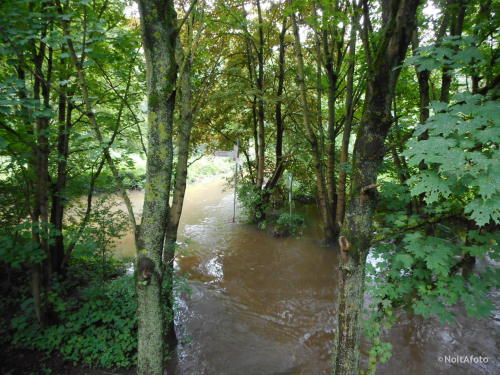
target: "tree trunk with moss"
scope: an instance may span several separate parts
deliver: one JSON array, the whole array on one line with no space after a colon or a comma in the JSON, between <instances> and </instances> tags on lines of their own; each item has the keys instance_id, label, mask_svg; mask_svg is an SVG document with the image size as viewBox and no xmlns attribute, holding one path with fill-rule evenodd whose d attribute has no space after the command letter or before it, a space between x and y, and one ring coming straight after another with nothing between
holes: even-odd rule
<instances>
[{"instance_id":1,"label":"tree trunk with moss","mask_svg":"<svg viewBox=\"0 0 500 375\"><path fill-rule=\"evenodd\" d=\"M148 97L148 144L145 194L139 244L137 275L138 317L138 374L157 375L163 374L165 348L166 314L167 305L161 288L164 276L164 266L162 258L166 229L169 218L169 197L171 186L173 151L172 136L177 68L175 50L177 34L176 23L176 15L172 1L158 0L138 0L146 65Z\"/></svg>"},{"instance_id":2,"label":"tree trunk with moss","mask_svg":"<svg viewBox=\"0 0 500 375\"><path fill-rule=\"evenodd\" d=\"M377 175L385 153L384 142L393 121L390 110L396 84L399 74L399 69L395 69L403 62L415 25L416 11L419 0L382 0L382 17L383 21L382 34L376 47L373 62L368 68L369 72L366 95L366 103L356 140L354 151L354 159L351 195L349 200L341 233L341 262L339 276L339 290L336 333L333 354L333 375L359 375L359 365L360 319L362 313L365 264L372 238L372 223L377 197L376 186Z\"/></svg>"}]
</instances>

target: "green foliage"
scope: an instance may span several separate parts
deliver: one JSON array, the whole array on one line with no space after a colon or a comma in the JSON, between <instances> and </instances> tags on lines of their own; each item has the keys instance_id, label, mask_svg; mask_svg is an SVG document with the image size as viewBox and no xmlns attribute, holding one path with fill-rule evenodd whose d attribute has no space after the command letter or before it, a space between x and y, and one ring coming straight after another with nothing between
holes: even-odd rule
<instances>
[{"instance_id":1,"label":"green foliage","mask_svg":"<svg viewBox=\"0 0 500 375\"><path fill-rule=\"evenodd\" d=\"M407 63L416 65L418 71L427 70L431 71L440 68L444 66L450 69L458 69L465 73L470 74L473 66L481 61L483 56L480 49L477 46L476 38L472 36L462 37L449 35L444 37L439 46L431 45L419 48L417 55L408 59Z\"/></svg>"},{"instance_id":2,"label":"green foliage","mask_svg":"<svg viewBox=\"0 0 500 375\"><path fill-rule=\"evenodd\" d=\"M369 372L373 373L377 361L386 355L379 351L381 334L395 323L395 310L401 308L424 317L436 316L442 321L454 321L456 306L463 306L469 316L479 318L488 317L494 309L489 293L500 286L500 273L491 263L500 258L500 243L496 227L500 222L500 179L498 140L500 136L498 119L500 111L492 90L488 95L472 94L465 90L455 90L449 103L431 101L430 116L425 124L415 125L408 121L399 121L406 128L393 130L407 132L414 129L413 135L401 149L402 159L409 165L403 172L409 177L404 184L396 184L389 179L382 183L376 227L382 241L377 243L371 254L372 263L367 263L367 289L371 296L370 312L366 324L365 331L375 350L370 352ZM472 37L453 37L444 38L442 43L421 48L409 62L416 65L418 71L445 69L459 74L459 79L473 75L490 78L496 74L487 66L493 60L491 51ZM482 267L473 267L477 259L481 259ZM383 171L395 179L401 177L394 173ZM412 111L404 108L400 112Z\"/></svg>"},{"instance_id":3,"label":"green foliage","mask_svg":"<svg viewBox=\"0 0 500 375\"><path fill-rule=\"evenodd\" d=\"M63 299L55 292L50 295L58 315L59 323L43 329L36 323L31 320L33 307L29 299L23 304L22 309L23 314L12 320L12 327L15 331L12 344L19 348L36 349L50 353L57 352L65 359L77 363L82 363L92 367L103 367L107 368L124 367L129 367L135 364L137 347L136 333L137 329L135 288L133 276L123 276L106 283L94 283L81 291L79 301L72 299Z\"/></svg>"},{"instance_id":4,"label":"green foliage","mask_svg":"<svg viewBox=\"0 0 500 375\"><path fill-rule=\"evenodd\" d=\"M289 212L285 212L280 214L274 225L273 234L276 236L289 236L296 237L301 236L305 227L305 219L303 215L292 213L291 216Z\"/></svg>"},{"instance_id":5,"label":"green foliage","mask_svg":"<svg viewBox=\"0 0 500 375\"><path fill-rule=\"evenodd\" d=\"M417 314L427 317L434 314L444 321L453 321L452 307L461 301L465 306L468 314L478 318L488 316L494 307L489 300L488 293L491 289L500 287L498 270L488 269L470 274L461 261L467 257L487 254L494 259L499 258L499 245L493 235L478 236L478 231L471 231L467 233L468 239L467 245L460 240L452 241L443 237L424 235L419 232L406 233L399 244L390 243L378 245L372 255L378 259L376 268L370 265L367 270L368 277L373 283L370 289L374 296L373 308L387 301L392 305L406 308ZM468 244L474 239L473 245Z\"/></svg>"},{"instance_id":6,"label":"green foliage","mask_svg":"<svg viewBox=\"0 0 500 375\"><path fill-rule=\"evenodd\" d=\"M45 233L45 231L37 231L36 228L32 228L30 223L24 223L8 228L3 228L4 230L0 231L0 260L6 263L10 266L18 269L29 264L40 263L46 258L46 254L42 251L37 243L33 242L32 237L32 232L40 232Z\"/></svg>"},{"instance_id":7,"label":"green foliage","mask_svg":"<svg viewBox=\"0 0 500 375\"><path fill-rule=\"evenodd\" d=\"M365 336L370 342L370 348L368 354L368 365L367 370L361 373L374 374L378 363L385 363L392 356L392 344L385 342L380 339L384 330L386 330L390 328L395 319L391 318L392 319L387 318L388 314L392 316L392 311L390 310L390 306L386 306L384 311L386 314L385 319L380 319L382 315L375 313L367 316L366 318L362 320L363 331Z\"/></svg>"},{"instance_id":8,"label":"green foliage","mask_svg":"<svg viewBox=\"0 0 500 375\"><path fill-rule=\"evenodd\" d=\"M124 172L122 177L122 181L127 190L140 190L144 188L145 180L146 180L146 176L144 171L129 170Z\"/></svg>"},{"instance_id":9,"label":"green foliage","mask_svg":"<svg viewBox=\"0 0 500 375\"><path fill-rule=\"evenodd\" d=\"M86 213L86 207L84 207L83 202L76 201L70 211L71 215L68 220L66 235L69 240L77 242L72 254L79 258L83 257L93 260L96 264L100 263L101 274L103 279L107 277L108 260L112 259L110 254L113 249L113 245L116 240L126 233L129 227L128 217L120 208L119 198L115 195L102 194L96 198L91 212L88 218L87 224L83 230L83 234L79 231L81 223Z\"/></svg>"},{"instance_id":10,"label":"green foliage","mask_svg":"<svg viewBox=\"0 0 500 375\"><path fill-rule=\"evenodd\" d=\"M425 125L420 127L415 135L428 131L429 137L424 140L411 139L408 143L408 150L403 154L409 157L409 164L416 167L423 161L429 169L419 171L409 181L412 187L411 192L415 195L424 194L427 202L432 203L452 198L465 202L464 212L481 227L490 222L500 223L500 208L497 204L500 200L500 153L496 140L500 139L500 128L498 120L500 113L498 104L479 95L472 95L468 93L455 94L452 104L436 102L432 105L434 112Z\"/></svg>"},{"instance_id":11,"label":"green foliage","mask_svg":"<svg viewBox=\"0 0 500 375\"><path fill-rule=\"evenodd\" d=\"M263 218L263 214L265 213L264 200L264 190L258 189L255 185L248 181L243 181L240 185L237 192L239 201L241 202L244 214L250 222L261 222Z\"/></svg>"}]
</instances>

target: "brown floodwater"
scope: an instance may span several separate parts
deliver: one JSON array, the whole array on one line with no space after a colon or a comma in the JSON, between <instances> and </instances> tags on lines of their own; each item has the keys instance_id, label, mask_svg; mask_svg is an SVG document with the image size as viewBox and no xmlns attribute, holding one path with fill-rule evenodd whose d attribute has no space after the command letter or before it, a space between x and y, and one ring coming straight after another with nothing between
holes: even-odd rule
<instances>
[{"instance_id":1,"label":"brown floodwater","mask_svg":"<svg viewBox=\"0 0 500 375\"><path fill-rule=\"evenodd\" d=\"M309 211L308 229L302 239L274 238L264 231L243 223L232 223L233 195L230 189L225 191L222 179L188 188L178 238L179 243L176 269L180 275L188 275L191 293L181 292L176 300L177 307L175 319L177 334L180 342L168 373L181 375L214 374L242 375L287 374L329 374L331 343L334 335L338 261L336 249L321 247L317 218ZM398 375L412 374L417 375L449 374L458 375L481 374L498 374L499 364L497 360L500 314L481 320L466 318L462 310L457 309L458 320L454 323L443 324L436 320L401 315L401 322L388 333L387 338L393 345L393 356L387 363L379 366L377 374ZM134 256L133 238L129 235L117 244L116 253L122 256ZM486 356L488 363L444 363L457 361L458 356ZM137 208L142 205L143 193L135 191L131 197Z\"/></svg>"}]
</instances>

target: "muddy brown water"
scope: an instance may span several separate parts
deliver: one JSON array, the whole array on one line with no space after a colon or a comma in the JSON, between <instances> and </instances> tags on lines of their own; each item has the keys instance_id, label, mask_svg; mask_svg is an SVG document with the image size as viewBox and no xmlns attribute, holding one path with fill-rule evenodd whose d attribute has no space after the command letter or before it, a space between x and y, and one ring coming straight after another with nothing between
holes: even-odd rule
<instances>
[{"instance_id":1,"label":"muddy brown water","mask_svg":"<svg viewBox=\"0 0 500 375\"><path fill-rule=\"evenodd\" d=\"M295 374L330 374L330 353L335 323L335 303L337 292L337 251L321 246L317 221L311 213L307 231L301 239L274 238L250 225L232 222L232 191L224 191L224 181L218 180L188 188L178 236L179 244L176 268L179 274L188 275L191 293L181 292L177 299L176 328L180 343L168 370L169 374L195 375L199 374L234 375ZM454 375L497 374L500 368L497 359L500 315L481 320L467 318L461 309L457 309L457 322L444 324L435 319L425 319L401 315L401 321L388 333L387 338L393 345L393 355L386 364L379 365L377 374L398 375L410 374L421 375L446 374ZM116 253L122 256L134 256L132 236L128 235L117 244ZM133 192L131 198L138 209L142 204L143 192ZM472 355L473 362L480 356L488 358L480 363L456 362Z\"/></svg>"}]
</instances>

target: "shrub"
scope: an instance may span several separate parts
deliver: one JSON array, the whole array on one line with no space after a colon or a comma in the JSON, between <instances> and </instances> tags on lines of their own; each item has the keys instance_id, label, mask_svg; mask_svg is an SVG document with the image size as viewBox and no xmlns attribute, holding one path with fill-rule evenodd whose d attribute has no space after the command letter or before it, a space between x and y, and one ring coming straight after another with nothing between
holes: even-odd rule
<instances>
[{"instance_id":1,"label":"shrub","mask_svg":"<svg viewBox=\"0 0 500 375\"><path fill-rule=\"evenodd\" d=\"M134 279L131 275L126 275L105 283L94 283L80 292L80 302L75 299L62 299L59 293L53 292L49 298L58 315L59 323L43 329L31 320L33 307L31 299L27 300L22 306L23 314L13 319L11 324L15 332L13 336L13 345L19 348L40 350L50 353L57 352L66 360L91 366L108 368L133 366L136 362L137 337L136 300L135 294Z\"/></svg>"},{"instance_id":2,"label":"shrub","mask_svg":"<svg viewBox=\"0 0 500 375\"><path fill-rule=\"evenodd\" d=\"M264 192L249 181L245 181L238 187L238 198L242 205L244 214L250 222L256 223L257 222L261 222L264 218L265 211L266 207L264 207L264 198L263 196Z\"/></svg>"},{"instance_id":3,"label":"shrub","mask_svg":"<svg viewBox=\"0 0 500 375\"><path fill-rule=\"evenodd\" d=\"M285 212L286 213L281 213L277 220L273 230L273 235L278 237L291 236L295 237L302 235L305 225L305 219L302 215L296 214L292 214Z\"/></svg>"}]
</instances>

